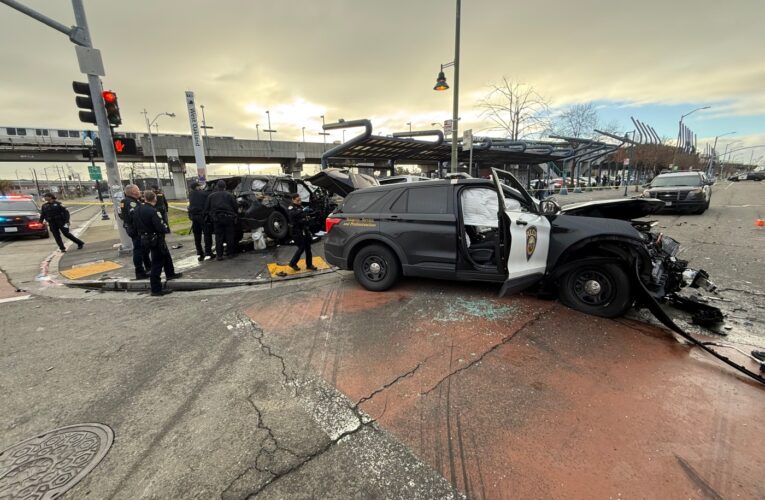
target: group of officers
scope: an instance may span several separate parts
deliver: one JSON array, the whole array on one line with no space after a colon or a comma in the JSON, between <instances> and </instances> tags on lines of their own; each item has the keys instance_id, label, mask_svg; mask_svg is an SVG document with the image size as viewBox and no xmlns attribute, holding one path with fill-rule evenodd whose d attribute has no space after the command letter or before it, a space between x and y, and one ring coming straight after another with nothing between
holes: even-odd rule
<instances>
[{"instance_id":1,"label":"group of officers","mask_svg":"<svg viewBox=\"0 0 765 500\"><path fill-rule=\"evenodd\" d=\"M161 275L164 270L167 281L178 278L183 274L175 271L170 251L166 242L166 235L170 233L167 214L167 201L161 192L147 190L142 194L138 186L131 184L124 189L124 197L120 204L120 216L124 227L133 244L133 261L136 279L150 279L152 296L162 296L172 292L162 288ZM214 191L206 190L197 182L192 183L189 198L188 215L192 222L192 230L199 262L209 259L223 260L225 255L233 259L239 252L236 231L238 208L237 200L227 189L225 181L219 180L215 185ZM312 262L311 247L312 236L308 228L308 217L299 197L296 193L292 198L292 204L289 208L291 235L297 246L296 252L289 264L292 269L300 270L297 264L301 254L305 252L307 269L316 270ZM215 234L215 253L212 248L212 238Z\"/></svg>"}]
</instances>

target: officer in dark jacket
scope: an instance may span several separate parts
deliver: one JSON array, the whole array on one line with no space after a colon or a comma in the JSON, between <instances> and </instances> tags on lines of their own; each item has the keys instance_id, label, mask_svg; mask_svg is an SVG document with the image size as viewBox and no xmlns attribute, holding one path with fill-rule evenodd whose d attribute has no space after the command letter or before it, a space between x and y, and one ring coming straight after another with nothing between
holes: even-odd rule
<instances>
[{"instance_id":1,"label":"officer in dark jacket","mask_svg":"<svg viewBox=\"0 0 765 500\"><path fill-rule=\"evenodd\" d=\"M144 247L149 249L151 256L151 265L150 280L152 296L162 296L172 292L162 290L161 275L163 268L167 281L181 277L183 273L175 273L172 258L165 240L165 235L170 232L163 219L155 207L157 200L156 194L151 191L147 191L144 196L146 202L135 209L133 214L134 224Z\"/></svg>"},{"instance_id":2,"label":"officer in dark jacket","mask_svg":"<svg viewBox=\"0 0 765 500\"><path fill-rule=\"evenodd\" d=\"M58 201L53 193L46 193L44 196L45 202L41 207L40 222L47 221L50 229L59 248L62 252L66 252L61 236L61 234L73 242L77 244L77 248L81 249L85 243L70 233L69 229L70 223L70 214L67 208Z\"/></svg>"},{"instance_id":3,"label":"officer in dark jacket","mask_svg":"<svg viewBox=\"0 0 765 500\"><path fill-rule=\"evenodd\" d=\"M314 271L318 269L313 266L311 249L312 235L309 229L309 223L307 215L308 207L302 207L301 200L299 193L291 194L292 203L288 208L288 212L291 235L297 247L296 251L289 264L292 269L296 271L300 270L297 264L302 253L305 252L307 269Z\"/></svg>"},{"instance_id":4,"label":"officer in dark jacket","mask_svg":"<svg viewBox=\"0 0 765 500\"><path fill-rule=\"evenodd\" d=\"M214 257L212 250L212 240L213 226L209 215L205 210L207 199L210 195L209 191L201 189L201 185L196 182L192 182L190 186L191 191L189 197L188 215L192 223L192 230L199 262L204 260L205 256L212 258ZM202 245L202 240L204 236L204 248Z\"/></svg>"},{"instance_id":5,"label":"officer in dark jacket","mask_svg":"<svg viewBox=\"0 0 765 500\"><path fill-rule=\"evenodd\" d=\"M205 206L205 210L210 216L213 222L216 242L216 260L223 260L223 245L225 241L229 257L234 257L238 253L237 246L235 239L235 226L237 217L238 207L235 197L230 193L226 191L226 182L220 179L216 184L216 190L208 196Z\"/></svg>"},{"instance_id":6,"label":"officer in dark jacket","mask_svg":"<svg viewBox=\"0 0 765 500\"><path fill-rule=\"evenodd\" d=\"M120 209L119 216L128 235L132 239L133 249L132 256L136 275L136 279L145 279L149 277L147 272L151 267L150 253L148 249L143 248L142 242L134 223L134 212L142 203L139 199L141 195L140 189L135 184L130 184L124 188L125 198L120 201Z\"/></svg>"},{"instance_id":7,"label":"officer in dark jacket","mask_svg":"<svg viewBox=\"0 0 765 500\"><path fill-rule=\"evenodd\" d=\"M168 217L169 205L166 197L162 191L157 185L152 186L152 190L156 196L156 209L160 214L165 222L169 226L169 221Z\"/></svg>"}]
</instances>

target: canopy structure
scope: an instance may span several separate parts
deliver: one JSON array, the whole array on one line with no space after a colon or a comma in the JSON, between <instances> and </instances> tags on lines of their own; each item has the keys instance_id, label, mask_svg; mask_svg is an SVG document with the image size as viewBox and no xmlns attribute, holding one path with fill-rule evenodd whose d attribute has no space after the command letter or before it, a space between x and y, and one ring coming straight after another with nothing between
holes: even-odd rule
<instances>
[{"instance_id":1,"label":"canopy structure","mask_svg":"<svg viewBox=\"0 0 765 500\"><path fill-rule=\"evenodd\" d=\"M324 125L326 130L359 127L365 127L365 132L327 151L322 157L322 167L326 168L330 163L339 161L370 162L381 162L386 161L392 164L409 164L450 162L451 156L451 143L444 140L443 131L434 130L395 134L391 136L372 135L372 123L368 120L353 120ZM534 165L569 158L574 152L574 148L569 142L513 141L488 137L473 137L472 163L485 167L515 164ZM460 142L458 150L459 161L468 163L471 151ZM429 136L430 140L420 139Z\"/></svg>"}]
</instances>

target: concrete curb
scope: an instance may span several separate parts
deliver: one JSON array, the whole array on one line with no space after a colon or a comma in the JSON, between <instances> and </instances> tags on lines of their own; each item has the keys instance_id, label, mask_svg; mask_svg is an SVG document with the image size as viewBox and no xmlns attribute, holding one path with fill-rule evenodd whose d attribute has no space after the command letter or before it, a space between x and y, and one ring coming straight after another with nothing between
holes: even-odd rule
<instances>
[{"instance_id":1,"label":"concrete curb","mask_svg":"<svg viewBox=\"0 0 765 500\"><path fill-rule=\"evenodd\" d=\"M180 279L163 282L163 289L179 291L189 291L269 284L300 279L304 279L335 272L336 268L332 268L307 274L288 276L281 278L226 279ZM149 280L106 279L102 280L72 280L60 278L55 280L59 283L74 288L96 289L103 291L113 291L142 292L151 290Z\"/></svg>"}]
</instances>

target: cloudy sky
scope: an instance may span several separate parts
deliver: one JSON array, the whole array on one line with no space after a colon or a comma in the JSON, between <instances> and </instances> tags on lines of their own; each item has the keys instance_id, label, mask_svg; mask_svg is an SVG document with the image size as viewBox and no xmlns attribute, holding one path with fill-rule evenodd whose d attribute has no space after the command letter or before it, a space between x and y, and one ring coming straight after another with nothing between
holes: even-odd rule
<instances>
[{"instance_id":1,"label":"cloudy sky","mask_svg":"<svg viewBox=\"0 0 765 500\"><path fill-rule=\"evenodd\" d=\"M454 59L454 0L217 0L101 2L85 0L94 44L103 53L106 69L105 86L119 93L124 131L144 131L142 110L178 113L176 119L160 118L160 132L189 132L183 97L185 90L194 90L216 134L255 139L255 125L266 126L265 110L270 110L276 139L299 139L304 126L307 140L320 141L321 114L329 120L371 118L377 131L390 132L412 127L422 129L451 117L451 92L432 91L439 65ZM765 144L765 28L765 3L761 0L644 0L638 3L619 0L462 0L461 111L465 128L486 129L474 104L503 76L533 85L558 111L573 103L596 101L603 121L616 120L624 131L631 130L630 115L652 125L662 136L676 137L678 116L697 107L712 106L685 119L702 141L733 130L743 145ZM70 81L80 78L73 47L63 35L0 4L0 126L40 126L54 128L83 128L77 117ZM22 0L67 25L74 24L70 1ZM0 176L19 168L31 165L0 165Z\"/></svg>"}]
</instances>

